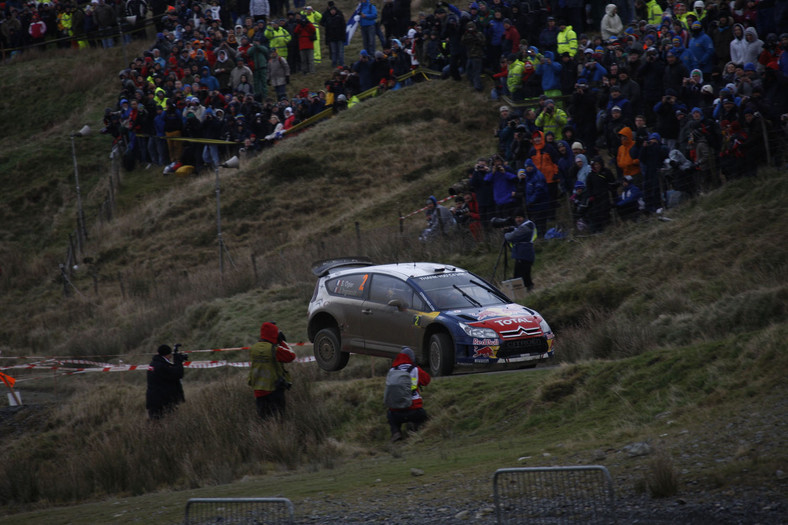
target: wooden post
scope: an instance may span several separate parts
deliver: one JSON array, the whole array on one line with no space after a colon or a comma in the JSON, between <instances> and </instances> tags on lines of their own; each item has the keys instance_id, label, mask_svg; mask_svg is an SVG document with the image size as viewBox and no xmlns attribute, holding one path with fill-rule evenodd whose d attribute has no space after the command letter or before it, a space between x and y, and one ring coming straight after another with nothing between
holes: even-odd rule
<instances>
[{"instance_id":1,"label":"wooden post","mask_svg":"<svg viewBox=\"0 0 788 525\"><path fill-rule=\"evenodd\" d=\"M21 406L22 404L21 399L17 395L13 388L13 384L15 383L15 379L1 372L0 373L0 379L8 387L10 391L12 396L16 402L17 406Z\"/></svg>"}]
</instances>

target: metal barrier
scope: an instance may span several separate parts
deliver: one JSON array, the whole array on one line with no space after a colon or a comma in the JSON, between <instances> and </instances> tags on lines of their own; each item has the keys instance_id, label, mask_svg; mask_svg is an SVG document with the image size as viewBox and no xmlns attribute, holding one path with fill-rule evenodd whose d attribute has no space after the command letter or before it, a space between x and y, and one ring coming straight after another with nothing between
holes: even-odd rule
<instances>
[{"instance_id":1,"label":"metal barrier","mask_svg":"<svg viewBox=\"0 0 788 525\"><path fill-rule=\"evenodd\" d=\"M288 498L193 498L187 502L184 525L203 525L220 523L224 525L248 524L263 525L294 524L294 506Z\"/></svg>"},{"instance_id":2,"label":"metal barrier","mask_svg":"<svg viewBox=\"0 0 788 525\"><path fill-rule=\"evenodd\" d=\"M607 525L616 523L612 478L604 466L579 466L577 467L545 467L500 469L496 471L493 478L495 507L498 524L526 523L531 524L567 524L574 523Z\"/></svg>"}]
</instances>

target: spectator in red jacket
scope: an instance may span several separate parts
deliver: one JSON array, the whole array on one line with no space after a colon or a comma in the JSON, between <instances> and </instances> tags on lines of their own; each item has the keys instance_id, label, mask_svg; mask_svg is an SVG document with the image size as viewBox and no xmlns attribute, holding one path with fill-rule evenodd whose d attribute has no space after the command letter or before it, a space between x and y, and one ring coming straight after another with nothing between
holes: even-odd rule
<instances>
[{"instance_id":1,"label":"spectator in red jacket","mask_svg":"<svg viewBox=\"0 0 788 525\"><path fill-rule=\"evenodd\" d=\"M297 24L294 29L294 33L297 38L300 57L301 66L303 74L314 73L314 44L316 37L316 30L313 24L305 17L297 12L296 17Z\"/></svg>"}]
</instances>

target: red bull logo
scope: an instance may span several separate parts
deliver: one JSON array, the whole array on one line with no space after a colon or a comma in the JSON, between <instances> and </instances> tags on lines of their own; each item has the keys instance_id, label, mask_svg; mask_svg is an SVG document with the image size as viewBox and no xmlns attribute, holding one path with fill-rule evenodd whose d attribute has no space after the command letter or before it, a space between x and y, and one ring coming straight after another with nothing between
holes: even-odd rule
<instances>
[{"instance_id":1,"label":"red bull logo","mask_svg":"<svg viewBox=\"0 0 788 525\"><path fill-rule=\"evenodd\" d=\"M480 357L484 357L493 359L497 357L497 352L499 348L498 346L487 346L475 349L475 354L471 357L475 358Z\"/></svg>"}]
</instances>

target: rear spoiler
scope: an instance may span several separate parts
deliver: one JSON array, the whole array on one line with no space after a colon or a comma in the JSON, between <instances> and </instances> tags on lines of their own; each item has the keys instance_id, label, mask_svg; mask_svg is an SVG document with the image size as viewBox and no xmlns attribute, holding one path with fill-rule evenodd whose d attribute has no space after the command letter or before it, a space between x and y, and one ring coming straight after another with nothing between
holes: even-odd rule
<instances>
[{"instance_id":1,"label":"rear spoiler","mask_svg":"<svg viewBox=\"0 0 788 525\"><path fill-rule=\"evenodd\" d=\"M336 268L363 267L375 265L370 258L363 256L357 256L355 257L351 257L331 259L321 260L317 261L312 264L311 270L314 275L318 277L322 277L328 274L331 270Z\"/></svg>"}]
</instances>

